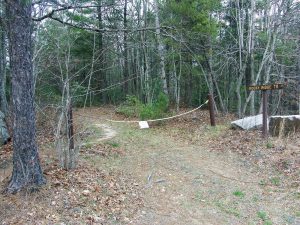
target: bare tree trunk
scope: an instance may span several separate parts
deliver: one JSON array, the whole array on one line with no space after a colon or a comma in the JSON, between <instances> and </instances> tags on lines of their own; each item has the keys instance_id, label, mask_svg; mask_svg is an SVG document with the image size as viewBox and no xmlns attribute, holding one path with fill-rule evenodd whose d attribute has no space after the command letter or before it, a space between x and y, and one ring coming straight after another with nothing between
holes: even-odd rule
<instances>
[{"instance_id":1,"label":"bare tree trunk","mask_svg":"<svg viewBox=\"0 0 300 225\"><path fill-rule=\"evenodd\" d=\"M272 43L270 48L270 52L266 60L265 67L264 66L265 70L265 73L264 71L265 78L264 82L265 84L269 83L270 79L270 73L272 65L271 61L273 60L275 47L276 38L277 36L275 32L273 35L271 34L273 37ZM263 101L261 101L260 110L259 108L259 113L262 113L263 109Z\"/></svg>"},{"instance_id":2,"label":"bare tree trunk","mask_svg":"<svg viewBox=\"0 0 300 225\"><path fill-rule=\"evenodd\" d=\"M209 82L212 87L211 88L210 93L213 97L214 88L217 94L217 98L218 97L222 113L226 114L227 112L226 108L224 104L224 103L218 83L216 79L215 72L213 71L212 64L212 57L210 53L208 53L206 57L206 61L209 72ZM210 42L210 52L212 52L211 45L211 39ZM217 107L216 110L217 112Z\"/></svg>"},{"instance_id":3,"label":"bare tree trunk","mask_svg":"<svg viewBox=\"0 0 300 225\"><path fill-rule=\"evenodd\" d=\"M104 89L107 83L106 78L106 76L104 68L104 53L103 38L103 34L104 33L100 32L98 34L98 38L99 56L99 75L100 83L99 85L100 89ZM98 8L97 6L98 27L99 29L103 29L102 7L102 0L97 0ZM104 104L105 102L106 104L107 98L105 92L100 92L100 98Z\"/></svg>"},{"instance_id":4,"label":"bare tree trunk","mask_svg":"<svg viewBox=\"0 0 300 225\"><path fill-rule=\"evenodd\" d=\"M6 95L6 54L5 35L5 28L3 23L1 24L0 22L0 106L1 110L5 115L7 114L8 106Z\"/></svg>"},{"instance_id":5,"label":"bare tree trunk","mask_svg":"<svg viewBox=\"0 0 300 225\"><path fill-rule=\"evenodd\" d=\"M10 0L6 2L5 0L7 16L8 33L10 45L10 58L12 78L13 119L13 171L12 176L7 188L7 192L14 193L28 186L39 186L45 184L46 181L43 175L40 162L37 145L35 140L36 134L34 104L34 82L32 68L32 56L31 52L32 42L32 24L31 17L32 7L30 1L14 0Z\"/></svg>"},{"instance_id":6,"label":"bare tree trunk","mask_svg":"<svg viewBox=\"0 0 300 225\"><path fill-rule=\"evenodd\" d=\"M150 103L152 102L151 97L150 81L149 68L149 62L147 48L145 41L144 42L143 46L144 64L143 69L145 70L143 71L144 77L144 81L145 89L144 87L146 99L146 103ZM145 34L142 34L143 38L144 41L145 39Z\"/></svg>"},{"instance_id":7,"label":"bare tree trunk","mask_svg":"<svg viewBox=\"0 0 300 225\"><path fill-rule=\"evenodd\" d=\"M172 58L172 67L170 87L170 91L172 94L172 100L174 101L176 108L177 111L177 75L175 59L174 55L174 51L173 47L171 47L172 51L171 50Z\"/></svg>"},{"instance_id":8,"label":"bare tree trunk","mask_svg":"<svg viewBox=\"0 0 300 225\"><path fill-rule=\"evenodd\" d=\"M300 114L300 40L299 38L297 45L298 59L298 63L296 64L298 64L297 68L298 76L298 87L297 85L299 95L298 98L298 108L299 106L298 110L299 116Z\"/></svg>"},{"instance_id":9,"label":"bare tree trunk","mask_svg":"<svg viewBox=\"0 0 300 225\"><path fill-rule=\"evenodd\" d=\"M243 5L241 6L239 0L236 0L237 9L236 10L237 25L238 35L239 55L239 62L238 77L236 86L236 90L235 90L237 98L237 113L240 118L242 115L242 103L241 92L240 94L241 89L242 81L245 75L243 67L243 61L244 41L244 27L243 8L242 10Z\"/></svg>"},{"instance_id":10,"label":"bare tree trunk","mask_svg":"<svg viewBox=\"0 0 300 225\"><path fill-rule=\"evenodd\" d=\"M65 121L66 119L66 125L67 141L67 145L64 150L65 152L64 165L64 169L68 170L73 169L76 167L76 156L74 140L74 136L73 119L72 107L72 103L70 95L69 96L66 103L66 112L65 117L66 115Z\"/></svg>"},{"instance_id":11,"label":"bare tree trunk","mask_svg":"<svg viewBox=\"0 0 300 225\"><path fill-rule=\"evenodd\" d=\"M3 19L1 20L0 18L0 106L2 112L6 115L8 111L8 105L6 95L6 63L7 65L6 59L7 55L6 46L5 40L6 42L6 37L7 33L4 21L3 20L6 16L5 13L5 8L3 2L3 0L0 5L0 17Z\"/></svg>"},{"instance_id":12,"label":"bare tree trunk","mask_svg":"<svg viewBox=\"0 0 300 225\"><path fill-rule=\"evenodd\" d=\"M67 142L65 146L62 146L62 150L64 154L63 168L67 170L71 169L70 164L71 166L71 156L72 156L70 151L69 144L70 139L69 138L69 123L68 125L69 119L69 115L68 115L70 104L70 84L69 80L68 71L66 73L66 81L65 85L66 101L64 107L63 105L64 110L65 130L66 132Z\"/></svg>"},{"instance_id":13,"label":"bare tree trunk","mask_svg":"<svg viewBox=\"0 0 300 225\"><path fill-rule=\"evenodd\" d=\"M96 35L94 32L93 39L93 48L92 57L91 68L89 74L89 78L88 83L87 90L84 103L84 107L86 107L87 102L88 98L89 95L90 97L90 108L92 104L91 95L91 85L92 79L94 72L95 57L96 43ZM100 82L100 87L102 87L102 79ZM101 74L102 74L100 70L100 76L101 78ZM102 96L102 92L100 92L101 97ZM101 62L100 63L101 65Z\"/></svg>"},{"instance_id":14,"label":"bare tree trunk","mask_svg":"<svg viewBox=\"0 0 300 225\"><path fill-rule=\"evenodd\" d=\"M254 46L255 26L255 20L254 22L255 16L255 0L251 0L251 6L249 16L249 21L248 40L248 52L249 58L248 63L248 75L250 80L249 85L252 85L254 81ZM250 115L255 115L255 93L251 96L250 103ZM248 96L250 93L251 92L248 92Z\"/></svg>"},{"instance_id":15,"label":"bare tree trunk","mask_svg":"<svg viewBox=\"0 0 300 225\"><path fill-rule=\"evenodd\" d=\"M164 47L161 39L160 28L160 23L157 2L159 0L154 0L154 8L155 20L156 30L156 34L158 45L158 52L160 60L160 67L161 75L162 89L165 95L166 94L168 97L168 91L166 75L165 68L165 64Z\"/></svg>"},{"instance_id":16,"label":"bare tree trunk","mask_svg":"<svg viewBox=\"0 0 300 225\"><path fill-rule=\"evenodd\" d=\"M227 112L227 110L224 103L219 87L219 86L215 77L215 75L213 71L211 73L212 81L216 90L221 108L223 114L226 114Z\"/></svg>"},{"instance_id":17,"label":"bare tree trunk","mask_svg":"<svg viewBox=\"0 0 300 225\"><path fill-rule=\"evenodd\" d=\"M270 49L269 49L271 44L272 36L273 35L269 34L267 45L264 52L263 57L261 62L253 84L257 84L257 83L261 77L261 74L265 65L265 64L268 60L269 54ZM251 91L245 102L243 109L243 115L246 111L246 108L249 102L253 96L254 95L254 91Z\"/></svg>"},{"instance_id":18,"label":"bare tree trunk","mask_svg":"<svg viewBox=\"0 0 300 225\"><path fill-rule=\"evenodd\" d=\"M177 77L176 78L176 111L179 112L180 102L181 91L181 87L180 82L181 84L182 67L182 62L181 51L181 47L180 45L179 61L179 73ZM174 63L174 69L176 72L176 67Z\"/></svg>"},{"instance_id":19,"label":"bare tree trunk","mask_svg":"<svg viewBox=\"0 0 300 225\"><path fill-rule=\"evenodd\" d=\"M78 149L74 144L73 133L71 128L72 126L72 115L71 108L72 102L71 81L77 76L73 72L72 68L73 64L71 60L72 58L71 54L72 44L73 43L70 37L70 32L65 36L58 36L55 43L57 47L56 54L57 66L59 69L60 74L59 74L61 90L61 104L59 108L60 112L56 128L55 136L56 138L56 148L61 167L67 170L72 169L76 167L76 157L78 153ZM97 38L95 33L94 35L93 54L92 58L92 62L90 72L90 77L88 85L90 86L90 80L92 75L94 71L94 55L96 47L96 42ZM69 28L65 28L65 32L69 32ZM88 91L89 93L89 86Z\"/></svg>"},{"instance_id":20,"label":"bare tree trunk","mask_svg":"<svg viewBox=\"0 0 300 225\"><path fill-rule=\"evenodd\" d=\"M145 70L143 71L144 77L144 82L145 87L144 89L145 91L146 103L152 104L151 91L150 84L149 65L149 60L147 47L147 43L146 32L148 31L145 31L141 32L142 45L144 62L143 68ZM144 0L143 1L143 7L144 23L144 27L147 27L147 8L148 1Z\"/></svg>"},{"instance_id":21,"label":"bare tree trunk","mask_svg":"<svg viewBox=\"0 0 300 225\"><path fill-rule=\"evenodd\" d=\"M127 35L127 1L129 0L125 0L124 6L123 17L124 34L123 41L123 45L124 49L123 53L124 61L124 69L123 74L125 83L124 84L124 93L125 95L129 94L129 85L128 80L129 76L128 59L128 52Z\"/></svg>"}]
</instances>

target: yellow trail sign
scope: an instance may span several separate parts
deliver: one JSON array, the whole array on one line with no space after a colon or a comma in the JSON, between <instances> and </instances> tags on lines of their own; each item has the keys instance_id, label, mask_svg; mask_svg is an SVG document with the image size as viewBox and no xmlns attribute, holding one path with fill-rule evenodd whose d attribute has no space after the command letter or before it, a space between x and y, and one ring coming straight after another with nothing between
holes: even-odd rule
<instances>
[{"instance_id":1,"label":"yellow trail sign","mask_svg":"<svg viewBox=\"0 0 300 225\"><path fill-rule=\"evenodd\" d=\"M284 88L284 84L280 83L276 84L270 84L262 85L248 86L247 89L251 91L262 90L267 90L282 89Z\"/></svg>"},{"instance_id":2,"label":"yellow trail sign","mask_svg":"<svg viewBox=\"0 0 300 225\"><path fill-rule=\"evenodd\" d=\"M268 90L283 89L285 85L281 83L276 83L278 84L271 84L261 85L249 86L246 88L250 91L258 91L258 90L262 91L263 103L263 124L262 133L264 138L267 138L268 134L268 124L267 126L268 120L268 108L267 92Z\"/></svg>"}]
</instances>

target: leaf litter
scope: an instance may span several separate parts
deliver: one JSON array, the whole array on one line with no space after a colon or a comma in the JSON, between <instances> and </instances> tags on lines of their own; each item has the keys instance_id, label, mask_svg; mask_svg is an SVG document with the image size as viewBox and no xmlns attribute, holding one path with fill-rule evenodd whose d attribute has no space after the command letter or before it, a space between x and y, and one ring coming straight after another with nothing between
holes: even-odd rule
<instances>
[{"instance_id":1,"label":"leaf litter","mask_svg":"<svg viewBox=\"0 0 300 225\"><path fill-rule=\"evenodd\" d=\"M125 174L121 171L105 171L94 167L84 161L80 162L77 169L70 171L60 170L57 161L53 160L46 165L43 159L44 172L48 181L47 185L38 192L33 193L21 192L14 196L1 196L0 215L1 224L51 224L55 223L66 224L92 224L129 223L137 210L143 207L143 191L141 186L129 173ZM284 173L295 181L294 186L299 187L299 164L300 138L296 135L284 139L270 138L267 142L261 138L259 131L245 131L229 129L229 122L235 119L233 115L217 117L217 128L210 128L209 123L209 112L204 110L174 120L152 125L157 131L173 137L187 144L193 144L198 143L212 151L222 152L227 151L237 153L247 160L260 165L274 167ZM122 147L115 147L107 143L97 143L90 146L82 146L80 155L99 155L104 158L115 154L122 155L127 154ZM53 143L53 136L40 134L38 138L41 151L45 151L45 146L49 147L48 143ZM12 147L10 143L4 147L0 154L1 161L11 158ZM96 109L91 109L91 115L111 113L111 109L104 110ZM83 133L80 138L86 138L94 133ZM78 130L85 126L80 123L75 125ZM118 118L115 114L111 116Z\"/></svg>"},{"instance_id":2,"label":"leaf litter","mask_svg":"<svg viewBox=\"0 0 300 225\"><path fill-rule=\"evenodd\" d=\"M273 168L284 174L293 181L291 185L295 187L300 187L300 134L296 133L287 137L270 137L266 140L262 138L261 131L259 130L248 131L236 129L231 129L230 122L236 119L234 115L229 114L225 116L219 115L216 117L217 121L217 126L214 128L209 126L209 112L205 110L202 110L178 119L166 122L164 126L157 125L157 129L166 134L175 138L176 139L189 144L200 144L210 150L218 152L230 152L239 154L246 161L248 161L258 165L262 168L268 167Z\"/></svg>"},{"instance_id":3,"label":"leaf litter","mask_svg":"<svg viewBox=\"0 0 300 225\"><path fill-rule=\"evenodd\" d=\"M44 173L47 179L47 185L35 193L21 192L14 196L1 196L2 203L0 207L0 212L1 224L47 224L51 223L70 224L90 224L94 223L99 224L109 221L121 222L128 221L137 209L141 207L143 203L140 190L135 181L127 174L120 172L108 172L86 165L78 165L77 169L69 171L61 169L56 165L46 167Z\"/></svg>"},{"instance_id":4,"label":"leaf litter","mask_svg":"<svg viewBox=\"0 0 300 225\"><path fill-rule=\"evenodd\" d=\"M0 195L0 224L6 225L7 224L104 224L129 223L131 219L138 209L142 207L143 203L142 194L142 187L130 174L119 171L107 171L97 168L86 160L80 159L76 169L67 171L60 168L58 161L55 157L53 129L49 129L39 130L38 137L38 141L41 157L42 166L44 170L44 174L47 180L47 184L36 192L23 191L14 195ZM96 155L102 157L107 157L126 154L121 147L102 142L87 146L82 146L80 150L81 157L92 155ZM4 145L0 153L1 164L7 159L9 165L5 165L5 169L11 166L12 148L12 144ZM8 181L10 174L6 174L6 177L1 180L1 187L4 188ZM82 139L96 134L87 132L78 137ZM84 127L80 122L74 126L79 130ZM46 126L43 122L42 126Z\"/></svg>"}]
</instances>

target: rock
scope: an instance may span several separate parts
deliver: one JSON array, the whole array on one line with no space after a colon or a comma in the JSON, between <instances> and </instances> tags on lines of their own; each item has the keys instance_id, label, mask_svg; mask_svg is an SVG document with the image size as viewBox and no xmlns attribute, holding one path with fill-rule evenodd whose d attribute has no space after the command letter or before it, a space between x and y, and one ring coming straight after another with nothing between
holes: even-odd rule
<instances>
[{"instance_id":1,"label":"rock","mask_svg":"<svg viewBox=\"0 0 300 225\"><path fill-rule=\"evenodd\" d=\"M88 190L83 190L82 194L85 196L91 195L89 194L92 193Z\"/></svg>"},{"instance_id":2,"label":"rock","mask_svg":"<svg viewBox=\"0 0 300 225\"><path fill-rule=\"evenodd\" d=\"M2 145L8 142L9 138L10 138L6 124L5 120L5 116L0 110L0 145Z\"/></svg>"},{"instance_id":3,"label":"rock","mask_svg":"<svg viewBox=\"0 0 300 225\"><path fill-rule=\"evenodd\" d=\"M271 116L270 119L269 127L269 131L272 136L286 136L300 131L300 115L287 115L285 116Z\"/></svg>"},{"instance_id":4,"label":"rock","mask_svg":"<svg viewBox=\"0 0 300 225\"><path fill-rule=\"evenodd\" d=\"M106 220L104 218L96 216L94 216L93 219L93 221L97 223L103 222Z\"/></svg>"},{"instance_id":5,"label":"rock","mask_svg":"<svg viewBox=\"0 0 300 225\"><path fill-rule=\"evenodd\" d=\"M83 211L80 207L76 207L71 210L75 213L81 213Z\"/></svg>"},{"instance_id":6,"label":"rock","mask_svg":"<svg viewBox=\"0 0 300 225\"><path fill-rule=\"evenodd\" d=\"M246 117L242 119L231 122L231 127L233 128L237 128L241 129L246 130L258 129L262 127L262 124L263 118L262 114L261 114L254 116Z\"/></svg>"}]
</instances>

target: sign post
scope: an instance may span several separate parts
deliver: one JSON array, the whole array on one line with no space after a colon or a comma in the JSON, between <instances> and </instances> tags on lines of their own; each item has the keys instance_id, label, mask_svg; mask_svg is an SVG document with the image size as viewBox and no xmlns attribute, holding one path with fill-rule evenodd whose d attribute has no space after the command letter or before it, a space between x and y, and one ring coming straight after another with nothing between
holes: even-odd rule
<instances>
[{"instance_id":1,"label":"sign post","mask_svg":"<svg viewBox=\"0 0 300 225\"><path fill-rule=\"evenodd\" d=\"M265 90L262 91L263 107L262 105L263 111L263 123L262 134L264 138L267 138L268 134L268 105L267 107L268 101L268 92Z\"/></svg>"},{"instance_id":2,"label":"sign post","mask_svg":"<svg viewBox=\"0 0 300 225\"><path fill-rule=\"evenodd\" d=\"M263 105L262 107L263 111L263 123L262 134L264 138L267 138L268 136L268 90L282 89L284 88L284 84L279 83L277 84L271 84L261 85L249 86L246 88L250 91L258 91L258 90L262 91L262 95Z\"/></svg>"},{"instance_id":3,"label":"sign post","mask_svg":"<svg viewBox=\"0 0 300 225\"><path fill-rule=\"evenodd\" d=\"M209 94L208 96L209 100L209 106L210 118L211 126L216 126L215 118L214 105L214 99L212 95L213 94Z\"/></svg>"}]
</instances>

